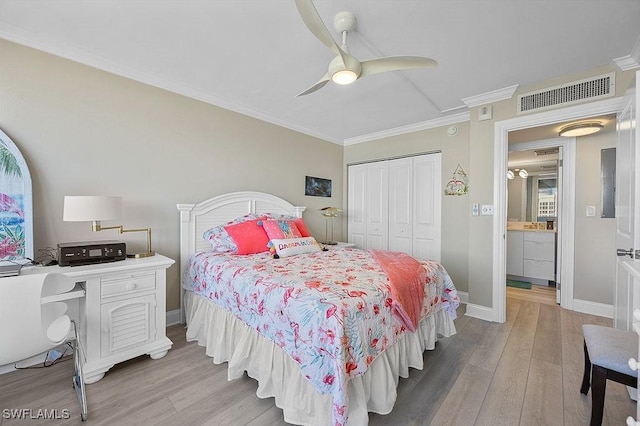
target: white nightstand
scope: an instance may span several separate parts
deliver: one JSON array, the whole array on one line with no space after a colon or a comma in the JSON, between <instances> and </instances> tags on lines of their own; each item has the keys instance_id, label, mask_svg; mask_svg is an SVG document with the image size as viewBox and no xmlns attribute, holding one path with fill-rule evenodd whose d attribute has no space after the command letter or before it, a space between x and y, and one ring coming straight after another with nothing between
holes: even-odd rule
<instances>
[{"instance_id":1,"label":"white nightstand","mask_svg":"<svg viewBox=\"0 0 640 426\"><path fill-rule=\"evenodd\" d=\"M86 384L94 383L101 379L113 365L147 353L154 359L162 358L172 346L171 340L166 337L166 269L176 261L161 255L157 254L151 257L91 265L68 267L35 267L23 268L22 274L34 274L50 272L62 273L76 280L76 288L83 287L86 292L85 296L78 299L77 319L79 326L80 340L86 356L86 363L82 366Z\"/></svg>"}]
</instances>

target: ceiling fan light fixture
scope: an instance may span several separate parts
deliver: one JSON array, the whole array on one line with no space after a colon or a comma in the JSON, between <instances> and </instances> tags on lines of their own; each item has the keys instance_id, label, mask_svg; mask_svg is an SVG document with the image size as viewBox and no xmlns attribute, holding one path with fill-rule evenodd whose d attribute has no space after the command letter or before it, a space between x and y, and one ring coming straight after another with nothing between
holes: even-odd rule
<instances>
[{"instance_id":1,"label":"ceiling fan light fixture","mask_svg":"<svg viewBox=\"0 0 640 426\"><path fill-rule=\"evenodd\" d=\"M528 173L527 170L523 169L520 169L518 173L521 178L526 179L528 177Z\"/></svg>"},{"instance_id":2,"label":"ceiling fan light fixture","mask_svg":"<svg viewBox=\"0 0 640 426\"><path fill-rule=\"evenodd\" d=\"M568 137L575 137L589 135L595 133L599 131L603 128L602 124L598 122L584 122L582 123L576 123L565 126L560 129L559 136Z\"/></svg>"},{"instance_id":3,"label":"ceiling fan light fixture","mask_svg":"<svg viewBox=\"0 0 640 426\"><path fill-rule=\"evenodd\" d=\"M345 70L341 70L334 73L331 77L332 81L337 84L342 85L347 85L353 83L358 77L356 73L350 70L346 69Z\"/></svg>"},{"instance_id":4,"label":"ceiling fan light fixture","mask_svg":"<svg viewBox=\"0 0 640 426\"><path fill-rule=\"evenodd\" d=\"M511 180L515 178L514 172L512 170L508 170L507 173L507 177L510 181Z\"/></svg>"}]
</instances>

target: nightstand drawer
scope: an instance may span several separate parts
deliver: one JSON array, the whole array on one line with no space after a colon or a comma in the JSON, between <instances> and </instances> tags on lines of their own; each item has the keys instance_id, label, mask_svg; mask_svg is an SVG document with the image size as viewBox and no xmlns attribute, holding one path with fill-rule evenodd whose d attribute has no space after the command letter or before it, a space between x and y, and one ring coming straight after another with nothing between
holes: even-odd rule
<instances>
[{"instance_id":1,"label":"nightstand drawer","mask_svg":"<svg viewBox=\"0 0 640 426\"><path fill-rule=\"evenodd\" d=\"M155 291L156 285L155 272L146 272L148 273L134 274L130 274L101 280L101 297L104 298L114 297L124 295L130 295L148 291Z\"/></svg>"}]
</instances>

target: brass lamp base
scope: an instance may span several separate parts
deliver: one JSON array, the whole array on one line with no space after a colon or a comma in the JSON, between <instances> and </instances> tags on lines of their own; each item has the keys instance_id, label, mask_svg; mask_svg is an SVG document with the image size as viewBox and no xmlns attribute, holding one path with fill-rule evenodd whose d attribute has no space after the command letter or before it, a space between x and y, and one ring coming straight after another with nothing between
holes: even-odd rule
<instances>
[{"instance_id":1,"label":"brass lamp base","mask_svg":"<svg viewBox=\"0 0 640 426\"><path fill-rule=\"evenodd\" d=\"M151 251L150 252L134 253L127 253L127 257L130 258L143 258L150 257L155 255L155 252Z\"/></svg>"}]
</instances>

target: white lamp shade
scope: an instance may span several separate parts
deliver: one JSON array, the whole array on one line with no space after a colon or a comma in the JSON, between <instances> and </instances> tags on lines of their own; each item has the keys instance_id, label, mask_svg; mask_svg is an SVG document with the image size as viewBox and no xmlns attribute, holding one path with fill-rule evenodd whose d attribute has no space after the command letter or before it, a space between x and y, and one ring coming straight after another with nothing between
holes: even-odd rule
<instances>
[{"instance_id":1,"label":"white lamp shade","mask_svg":"<svg viewBox=\"0 0 640 426\"><path fill-rule=\"evenodd\" d=\"M91 221L112 220L122 218L122 201L121 197L113 196L64 196L63 221Z\"/></svg>"}]
</instances>

